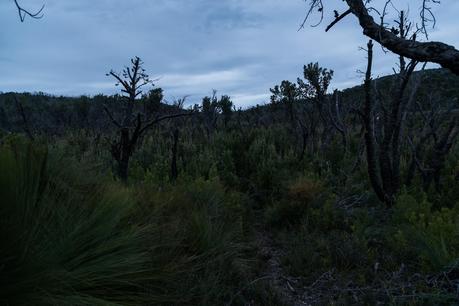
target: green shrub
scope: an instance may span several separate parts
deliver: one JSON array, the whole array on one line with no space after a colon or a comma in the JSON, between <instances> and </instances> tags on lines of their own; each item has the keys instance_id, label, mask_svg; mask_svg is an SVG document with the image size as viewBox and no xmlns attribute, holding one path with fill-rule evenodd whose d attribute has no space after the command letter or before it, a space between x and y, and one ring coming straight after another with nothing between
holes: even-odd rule
<instances>
[{"instance_id":1,"label":"green shrub","mask_svg":"<svg viewBox=\"0 0 459 306\"><path fill-rule=\"evenodd\" d=\"M426 271L438 271L455 262L459 256L459 207L434 209L432 203L428 202L425 196L421 196L419 200L405 192L400 195L395 206L392 221L392 230L393 236L391 240L388 236L388 240L393 242L394 249L398 251L399 256L409 259L416 266Z\"/></svg>"},{"instance_id":2,"label":"green shrub","mask_svg":"<svg viewBox=\"0 0 459 306\"><path fill-rule=\"evenodd\" d=\"M323 189L319 181L306 177L300 177L288 186L286 193L282 200L276 201L267 208L265 212L265 219L267 224L274 227L286 227L300 223L305 217L310 209L311 204L315 201L318 201L321 197L321 193Z\"/></svg>"},{"instance_id":3,"label":"green shrub","mask_svg":"<svg viewBox=\"0 0 459 306\"><path fill-rule=\"evenodd\" d=\"M309 280L314 280L326 271L335 270L342 272L361 268L367 264L367 252L357 240L350 234L343 231L332 231L325 234L316 232L308 233L304 227L299 233L283 233L280 239L287 252L283 259L284 264L288 267L289 272L293 275L303 277Z\"/></svg>"},{"instance_id":4,"label":"green shrub","mask_svg":"<svg viewBox=\"0 0 459 306\"><path fill-rule=\"evenodd\" d=\"M169 253L174 261L186 263L182 266L183 272L177 281L178 289L182 294L182 304L191 305L218 305L223 301L234 300L234 305L238 305L244 301L244 295L239 294L236 298L235 294L249 282L251 275L244 235L246 224L243 204L247 200L239 193L226 191L218 179L207 180L199 179L185 182L178 181L176 185L166 186L160 189L150 185L139 186L136 191L138 202L142 203L135 215L146 224L157 224L165 243L176 238L178 242ZM167 252L167 250L156 249L156 251Z\"/></svg>"}]
</instances>

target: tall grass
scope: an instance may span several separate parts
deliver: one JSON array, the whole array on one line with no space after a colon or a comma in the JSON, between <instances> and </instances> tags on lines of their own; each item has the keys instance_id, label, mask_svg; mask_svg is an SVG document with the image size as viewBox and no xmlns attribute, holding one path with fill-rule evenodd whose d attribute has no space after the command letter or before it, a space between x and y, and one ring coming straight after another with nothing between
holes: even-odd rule
<instances>
[{"instance_id":1,"label":"tall grass","mask_svg":"<svg viewBox=\"0 0 459 306\"><path fill-rule=\"evenodd\" d=\"M96 175L79 162L60 158L58 154L49 154L45 148L19 139L13 139L0 146L0 305L215 305L234 299L234 306L245 301L243 296L232 297L248 282L248 269L244 255L245 250L239 217L231 215L225 190L216 182L201 181L183 186L171 186L166 190L159 191L152 186L124 187Z\"/></svg>"},{"instance_id":2,"label":"tall grass","mask_svg":"<svg viewBox=\"0 0 459 306\"><path fill-rule=\"evenodd\" d=\"M47 154L46 150L20 141L13 141L0 147L0 238L0 305L101 305L112 304L135 305L152 299L152 294L145 294L153 281L161 281L165 277L154 273L149 265L150 257L144 242L147 236L147 229L128 224L128 218L132 205L128 192L117 186L94 186L84 194L64 182L61 177L48 175Z\"/></svg>"},{"instance_id":3,"label":"tall grass","mask_svg":"<svg viewBox=\"0 0 459 306\"><path fill-rule=\"evenodd\" d=\"M180 182L178 186L169 186L160 190L150 185L137 187L137 196L143 205L137 215L139 219L145 218L143 222L153 223L159 225L160 235L166 247L157 248L155 252L167 253L177 263L181 263L181 273L178 277L176 290L181 292L181 305L223 305L230 300L234 300L233 305L239 305L247 300L239 294L237 298L233 296L250 281L251 271L247 257L247 247L243 237L243 227L241 219L229 200L231 196L226 193L222 185L217 181L208 181L199 179L188 183ZM171 245L169 241L174 241L175 245ZM161 246L161 242L155 244ZM145 213L150 211L149 216Z\"/></svg>"}]
</instances>

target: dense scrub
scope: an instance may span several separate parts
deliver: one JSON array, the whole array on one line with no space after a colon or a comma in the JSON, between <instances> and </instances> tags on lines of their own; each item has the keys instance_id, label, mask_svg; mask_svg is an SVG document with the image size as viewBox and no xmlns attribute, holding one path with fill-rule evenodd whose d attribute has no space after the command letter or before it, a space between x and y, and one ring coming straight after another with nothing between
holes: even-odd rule
<instances>
[{"instance_id":1,"label":"dense scrub","mask_svg":"<svg viewBox=\"0 0 459 306\"><path fill-rule=\"evenodd\" d=\"M444 157L438 184L425 185L421 166L408 184L403 183L391 208L381 203L375 195L368 180L362 145L361 123L349 113L343 121L348 130L343 141L341 134L324 123L315 130L304 128L310 111L318 116L317 110L302 106L303 100L282 93L283 87L276 94L281 98L269 106L231 112L225 117L219 107L224 99L208 98L206 108L195 109L195 115L158 124L142 137L132 155L127 183L118 180L110 150L110 139L117 136L102 113L103 104L94 102L28 104L27 96L20 96L25 107L47 107L49 111L61 111L62 122L50 122L46 114L32 113L37 119L26 120L16 113L17 123L3 121L0 149L1 248L0 267L0 304L12 305L291 305L293 297L310 304L389 304L450 305L458 302L457 289L459 282L459 149L456 141ZM413 151L409 143L404 140L400 157L401 175L407 175L413 163ZM428 142L422 155L427 166L436 147ZM282 271L273 272L268 266L273 253L278 257ZM409 118L412 131L423 123L419 114ZM118 97L106 97L104 103L115 103L112 109L116 115ZM7 118L14 109L8 101L1 109ZM22 132L28 123L32 132L28 137L9 132ZM169 113L175 106L162 106L153 111ZM288 281L287 293L274 283ZM270 246L259 237L270 235ZM58 133L50 133L54 126L62 126ZM64 119L82 115L80 119Z\"/></svg>"},{"instance_id":2,"label":"dense scrub","mask_svg":"<svg viewBox=\"0 0 459 306\"><path fill-rule=\"evenodd\" d=\"M91 169L91 165L64 155L56 148L48 150L41 146L14 137L5 139L0 149L2 216L8 216L1 219L2 247L1 303L8 305L136 305L154 304L213 305L229 299L240 300L233 294L251 278L249 263L245 254L250 250L243 238L241 195L226 192L218 180L199 180L178 186L169 186L162 189L147 183L129 189Z\"/></svg>"}]
</instances>

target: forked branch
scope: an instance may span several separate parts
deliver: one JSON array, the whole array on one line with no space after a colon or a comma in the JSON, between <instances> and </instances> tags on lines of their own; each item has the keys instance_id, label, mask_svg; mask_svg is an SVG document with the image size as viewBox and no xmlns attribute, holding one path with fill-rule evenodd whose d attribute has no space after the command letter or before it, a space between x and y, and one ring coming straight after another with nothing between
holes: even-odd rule
<instances>
[{"instance_id":1,"label":"forked branch","mask_svg":"<svg viewBox=\"0 0 459 306\"><path fill-rule=\"evenodd\" d=\"M43 4L41 8L37 11L34 13L30 12L29 10L25 9L19 4L18 0L14 0L14 2L18 11L18 12L21 22L25 22L24 21L27 15L28 16L34 19L41 19L43 16L43 12L45 5Z\"/></svg>"}]
</instances>

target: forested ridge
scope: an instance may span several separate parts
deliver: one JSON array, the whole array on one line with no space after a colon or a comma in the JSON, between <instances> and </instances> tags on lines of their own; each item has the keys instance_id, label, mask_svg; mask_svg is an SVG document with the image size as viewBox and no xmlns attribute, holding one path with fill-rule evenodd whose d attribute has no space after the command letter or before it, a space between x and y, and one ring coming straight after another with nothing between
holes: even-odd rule
<instances>
[{"instance_id":1,"label":"forested ridge","mask_svg":"<svg viewBox=\"0 0 459 306\"><path fill-rule=\"evenodd\" d=\"M115 109L122 107L121 96L117 95L110 96L101 94L93 96L83 96L75 97L51 95L43 92L27 93L14 93L0 92L0 127L3 132L18 132L23 131L23 113L32 124L37 133L53 134L54 133L61 134L67 129L91 129L103 132L110 132L110 119L104 112L104 106L108 104ZM445 103L449 103L452 107L457 107L456 101L459 97L459 78L445 69L432 69L422 72L414 72L414 75L423 73L425 80L419 94L425 100L426 93L434 91ZM164 100L162 89L158 88L142 98L152 111L166 114L174 111L174 105L177 101L173 100L168 102ZM252 113L270 113L272 106L269 103L243 109L231 106L231 111L235 113L250 117ZM340 92L344 100L358 102L363 96L363 84L354 87L341 90ZM383 88L388 89L395 76L378 77L376 81ZM192 102L185 101L188 106ZM23 112L19 107L23 107Z\"/></svg>"}]
</instances>

